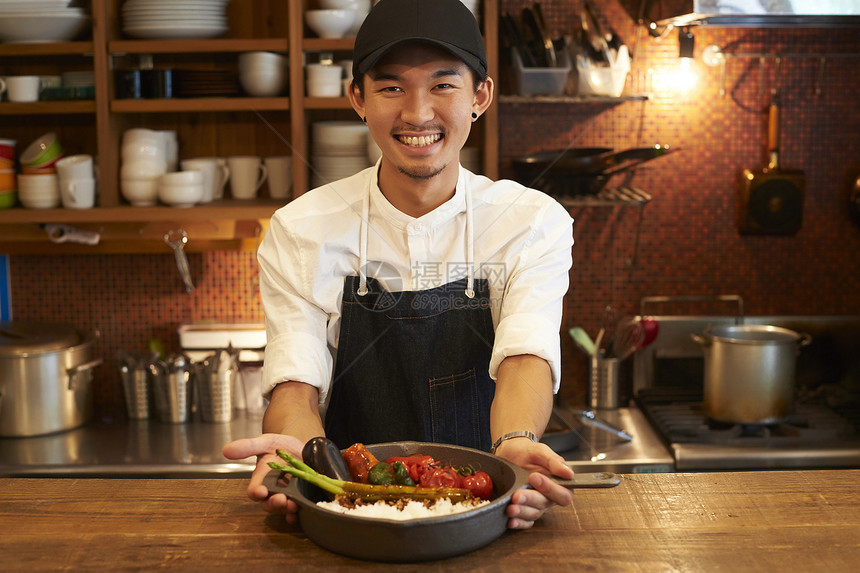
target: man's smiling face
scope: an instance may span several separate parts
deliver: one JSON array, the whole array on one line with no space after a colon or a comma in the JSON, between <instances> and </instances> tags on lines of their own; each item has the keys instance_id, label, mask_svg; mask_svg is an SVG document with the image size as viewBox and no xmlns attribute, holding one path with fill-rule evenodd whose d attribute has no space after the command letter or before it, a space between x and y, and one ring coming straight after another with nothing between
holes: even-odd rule
<instances>
[{"instance_id":1,"label":"man's smiling face","mask_svg":"<svg viewBox=\"0 0 860 573\"><path fill-rule=\"evenodd\" d=\"M364 78L363 93L364 114L371 134L383 152L383 169L394 168L400 173L417 180L428 180L448 171L457 169L460 150L468 138L472 121L472 113L481 111L482 86L476 94L473 74L466 64L446 51L428 44L410 43L391 50Z\"/></svg>"}]
</instances>

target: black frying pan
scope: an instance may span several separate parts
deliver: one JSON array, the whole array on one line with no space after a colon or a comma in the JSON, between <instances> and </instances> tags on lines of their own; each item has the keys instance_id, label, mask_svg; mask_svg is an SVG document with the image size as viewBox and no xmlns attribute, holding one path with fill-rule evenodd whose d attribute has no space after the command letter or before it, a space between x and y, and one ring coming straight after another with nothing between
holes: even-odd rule
<instances>
[{"instance_id":1,"label":"black frying pan","mask_svg":"<svg viewBox=\"0 0 860 573\"><path fill-rule=\"evenodd\" d=\"M417 442L394 442L366 446L381 461L393 456L407 456L414 453L429 455L441 462L456 466L470 465L488 473L494 481L494 497L488 505L458 514L432 518L403 521L384 520L346 515L319 508L315 503L329 499L328 494L302 480L292 479L285 485L277 472L270 472L265 483L271 492L284 492L300 506L299 521L305 534L313 541L327 550L354 558L391 562L414 562L442 559L466 553L488 545L503 534L507 527L506 507L515 491L527 486L528 472L504 459L482 451L457 446ZM592 472L577 474L575 480L565 483L566 487L612 487L620 483L620 477L611 473Z\"/></svg>"},{"instance_id":2,"label":"black frying pan","mask_svg":"<svg viewBox=\"0 0 860 573\"><path fill-rule=\"evenodd\" d=\"M737 226L741 234L793 235L797 233L801 227L803 202L805 191L805 179L802 171L783 169L779 163L779 128L780 108L779 95L775 94L769 109L768 120L768 142L770 161L767 167L757 172L744 169L742 183L737 204Z\"/></svg>"},{"instance_id":3,"label":"black frying pan","mask_svg":"<svg viewBox=\"0 0 860 573\"><path fill-rule=\"evenodd\" d=\"M679 150L661 146L633 148L616 152L608 148L575 148L537 152L514 159L513 164L517 179L521 184L540 189L553 195L573 195L596 194L607 184L611 176L631 169L643 163L669 154Z\"/></svg>"}]
</instances>

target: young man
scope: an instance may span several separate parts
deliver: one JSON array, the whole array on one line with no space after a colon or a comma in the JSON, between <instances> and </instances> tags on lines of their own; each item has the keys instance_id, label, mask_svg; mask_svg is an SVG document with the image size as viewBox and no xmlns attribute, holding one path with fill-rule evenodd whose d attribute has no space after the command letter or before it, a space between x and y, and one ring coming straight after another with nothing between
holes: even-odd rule
<instances>
[{"instance_id":1,"label":"young man","mask_svg":"<svg viewBox=\"0 0 860 573\"><path fill-rule=\"evenodd\" d=\"M553 504L569 504L571 492L553 483L545 474L573 477L562 458L537 440L545 428L559 381L561 312L571 264L572 222L566 211L548 196L509 181L493 182L460 167L458 157L473 124L492 103L494 83L487 75L485 49L476 21L459 0L383 0L372 9L356 38L350 102L383 152L377 166L309 192L278 211L259 251L261 289L268 329L264 382L271 395L261 437L229 443L223 451L231 459L261 456L248 489L249 496L294 522L297 506L282 495L270 496L261 482L277 447L299 453L305 440L324 434L340 445L405 440L451 443L491 451L531 471L531 490L517 491L508 510L510 528L528 528Z\"/></svg>"}]
</instances>

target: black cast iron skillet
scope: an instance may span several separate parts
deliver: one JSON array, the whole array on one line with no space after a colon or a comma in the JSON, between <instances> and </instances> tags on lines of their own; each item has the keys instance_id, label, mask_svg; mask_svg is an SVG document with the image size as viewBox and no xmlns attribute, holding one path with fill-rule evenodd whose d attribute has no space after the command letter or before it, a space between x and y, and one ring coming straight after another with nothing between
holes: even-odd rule
<instances>
[{"instance_id":1,"label":"black cast iron skillet","mask_svg":"<svg viewBox=\"0 0 860 573\"><path fill-rule=\"evenodd\" d=\"M313 541L327 550L350 557L384 562L414 562L442 559L466 553L487 545L506 532L507 517L504 512L515 491L527 486L527 471L501 458L482 451L456 446L417 442L394 442L367 446L380 461L395 456L406 456L416 453L428 455L441 462L455 466L470 465L489 474L494 482L494 497L489 504L463 513L433 518L399 521L350 516L323 509L315 504L329 499L328 494L302 480L291 478L287 484L277 472L271 472L264 481L271 492L284 492L300 506L299 518L304 533ZM620 483L620 477L610 472L576 474L576 479L561 483L568 487L612 487Z\"/></svg>"}]
</instances>

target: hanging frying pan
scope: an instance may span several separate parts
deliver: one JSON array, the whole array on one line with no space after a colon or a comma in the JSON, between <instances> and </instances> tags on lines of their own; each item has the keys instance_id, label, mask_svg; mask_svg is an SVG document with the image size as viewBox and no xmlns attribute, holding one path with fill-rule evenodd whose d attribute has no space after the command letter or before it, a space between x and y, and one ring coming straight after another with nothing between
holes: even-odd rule
<instances>
[{"instance_id":1,"label":"hanging frying pan","mask_svg":"<svg viewBox=\"0 0 860 573\"><path fill-rule=\"evenodd\" d=\"M737 224L740 234L771 235L794 235L800 230L802 219L802 210L805 191L805 179L802 171L782 169L779 164L779 132L780 110L779 94L775 93L770 106L768 117L768 142L770 157L769 166L758 172L744 170L742 183L737 204Z\"/></svg>"},{"instance_id":2,"label":"hanging frying pan","mask_svg":"<svg viewBox=\"0 0 860 573\"><path fill-rule=\"evenodd\" d=\"M643 163L670 154L680 149L658 145L653 147L635 148L617 151L606 148L574 148L537 152L513 159L513 165L518 182L553 195L585 195L596 194L604 188L612 176L633 169Z\"/></svg>"},{"instance_id":3,"label":"hanging frying pan","mask_svg":"<svg viewBox=\"0 0 860 573\"><path fill-rule=\"evenodd\" d=\"M849 191L849 211L852 221L860 228L860 174L854 180Z\"/></svg>"}]
</instances>

